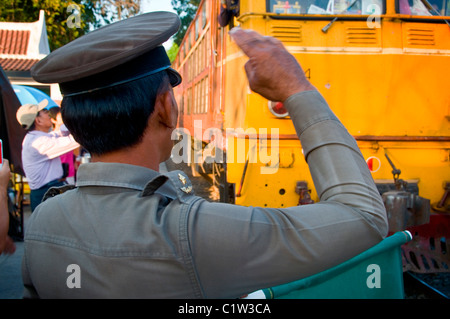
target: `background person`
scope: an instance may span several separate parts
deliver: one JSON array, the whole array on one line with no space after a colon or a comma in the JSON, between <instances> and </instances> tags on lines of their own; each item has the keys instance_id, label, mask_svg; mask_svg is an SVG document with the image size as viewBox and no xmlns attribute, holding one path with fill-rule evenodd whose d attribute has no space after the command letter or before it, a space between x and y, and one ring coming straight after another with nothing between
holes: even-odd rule
<instances>
[{"instance_id":1,"label":"background person","mask_svg":"<svg viewBox=\"0 0 450 319\"><path fill-rule=\"evenodd\" d=\"M63 166L64 174L67 184L75 184L75 158L74 151L72 150L60 156L60 159ZM61 113L61 109L58 107L53 107L49 109L49 114L55 131L63 130L68 131L64 124L62 118Z\"/></svg>"},{"instance_id":2,"label":"background person","mask_svg":"<svg viewBox=\"0 0 450 319\"><path fill-rule=\"evenodd\" d=\"M65 184L63 178L63 170L59 156L80 146L67 131L63 132L60 130L51 132L53 124L49 115L49 110L45 108L49 105L47 100L44 100L37 105L33 104L27 104L20 107L17 112L17 120L27 132L22 144L22 159L24 172L31 190L30 194L31 210L33 212L49 188L55 186L61 186Z\"/></svg>"},{"instance_id":3,"label":"background person","mask_svg":"<svg viewBox=\"0 0 450 319\"><path fill-rule=\"evenodd\" d=\"M8 199L7 189L9 184L10 178L10 171L9 162L7 159L3 159L3 165L0 171L0 254L13 254L16 248L14 243L12 239L8 236L9 224Z\"/></svg>"},{"instance_id":4,"label":"background person","mask_svg":"<svg viewBox=\"0 0 450 319\"><path fill-rule=\"evenodd\" d=\"M234 16L239 16L240 7L239 0L220 0L220 10L218 18L218 22L221 27L226 27L232 20Z\"/></svg>"}]
</instances>

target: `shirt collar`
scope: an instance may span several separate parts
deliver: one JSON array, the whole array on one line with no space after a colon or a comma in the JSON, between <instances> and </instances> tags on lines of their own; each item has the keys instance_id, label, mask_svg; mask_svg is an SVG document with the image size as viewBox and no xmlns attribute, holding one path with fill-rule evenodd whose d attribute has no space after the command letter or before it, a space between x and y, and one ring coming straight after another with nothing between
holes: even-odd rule
<instances>
[{"instance_id":1,"label":"shirt collar","mask_svg":"<svg viewBox=\"0 0 450 319\"><path fill-rule=\"evenodd\" d=\"M77 173L76 187L93 186L101 186L126 188L141 191L142 196L147 196L154 193L158 193L173 199L178 198L183 201L189 196L194 195L192 184L188 177L181 171L173 171L163 174L153 170L144 167L126 164L116 163L87 163L80 166Z\"/></svg>"},{"instance_id":2,"label":"shirt collar","mask_svg":"<svg viewBox=\"0 0 450 319\"><path fill-rule=\"evenodd\" d=\"M161 174L158 172L144 167L126 164L116 163L87 163L80 166L77 173L77 180L76 185L77 187L90 186L104 186L128 188L142 191L148 182Z\"/></svg>"}]
</instances>

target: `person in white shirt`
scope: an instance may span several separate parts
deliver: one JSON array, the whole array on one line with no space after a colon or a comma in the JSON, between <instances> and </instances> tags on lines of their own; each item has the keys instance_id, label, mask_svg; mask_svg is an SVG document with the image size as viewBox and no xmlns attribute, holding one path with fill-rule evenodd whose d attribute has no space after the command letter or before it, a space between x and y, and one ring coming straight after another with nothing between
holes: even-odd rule
<instances>
[{"instance_id":1,"label":"person in white shirt","mask_svg":"<svg viewBox=\"0 0 450 319\"><path fill-rule=\"evenodd\" d=\"M52 187L64 185L63 170L60 158L61 155L79 147L79 145L70 134L65 126L56 131L51 131L53 124L47 108L48 100L44 100L38 104L26 104L21 106L17 112L17 119L22 126L27 132L22 144L22 159L24 172L28 182L31 191L30 196L31 212L39 205L48 189Z\"/></svg>"}]
</instances>

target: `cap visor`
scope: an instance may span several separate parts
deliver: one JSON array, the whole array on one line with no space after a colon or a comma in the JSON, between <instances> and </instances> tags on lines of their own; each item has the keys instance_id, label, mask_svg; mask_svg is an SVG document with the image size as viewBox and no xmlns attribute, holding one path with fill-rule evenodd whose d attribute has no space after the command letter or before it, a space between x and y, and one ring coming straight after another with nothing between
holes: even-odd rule
<instances>
[{"instance_id":1,"label":"cap visor","mask_svg":"<svg viewBox=\"0 0 450 319\"><path fill-rule=\"evenodd\" d=\"M182 78L180 74L178 72L171 68L169 68L168 67L167 72L169 76L170 82L172 86L173 87L175 87L182 83Z\"/></svg>"},{"instance_id":2,"label":"cap visor","mask_svg":"<svg viewBox=\"0 0 450 319\"><path fill-rule=\"evenodd\" d=\"M40 111L44 109L47 109L48 104L48 100L46 99L42 100L40 103L39 101L38 107L38 111Z\"/></svg>"}]
</instances>

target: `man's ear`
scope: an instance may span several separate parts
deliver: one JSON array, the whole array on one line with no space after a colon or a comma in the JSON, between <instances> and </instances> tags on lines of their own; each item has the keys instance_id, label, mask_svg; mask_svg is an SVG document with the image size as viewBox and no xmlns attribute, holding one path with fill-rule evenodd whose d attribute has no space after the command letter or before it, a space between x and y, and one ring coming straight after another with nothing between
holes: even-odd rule
<instances>
[{"instance_id":1,"label":"man's ear","mask_svg":"<svg viewBox=\"0 0 450 319\"><path fill-rule=\"evenodd\" d=\"M171 92L168 90L164 92L159 94L158 95L155 102L155 112L158 118L158 121L163 125L169 128L175 128L176 122L174 120L174 116L176 119L176 114L174 114L173 105L173 98Z\"/></svg>"},{"instance_id":2,"label":"man's ear","mask_svg":"<svg viewBox=\"0 0 450 319\"><path fill-rule=\"evenodd\" d=\"M39 115L39 113L38 113L35 118L35 122L34 120L35 125L40 125L42 120L42 119Z\"/></svg>"}]
</instances>

